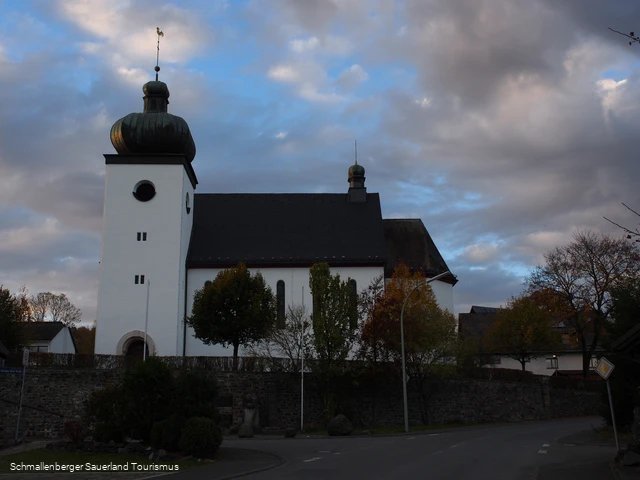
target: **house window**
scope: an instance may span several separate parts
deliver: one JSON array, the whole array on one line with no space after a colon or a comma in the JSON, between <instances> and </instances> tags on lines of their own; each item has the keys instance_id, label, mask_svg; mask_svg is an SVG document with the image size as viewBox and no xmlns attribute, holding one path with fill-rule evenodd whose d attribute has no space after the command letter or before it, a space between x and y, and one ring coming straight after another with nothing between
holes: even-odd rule
<instances>
[{"instance_id":1,"label":"house window","mask_svg":"<svg viewBox=\"0 0 640 480\"><path fill-rule=\"evenodd\" d=\"M145 276L143 275L135 275L135 281L134 279L135 284L144 284Z\"/></svg>"},{"instance_id":2,"label":"house window","mask_svg":"<svg viewBox=\"0 0 640 480\"><path fill-rule=\"evenodd\" d=\"M348 282L350 297L349 312L350 322L350 326L353 331L357 328L358 314L357 307L358 309L357 298L357 284L354 279L350 279Z\"/></svg>"},{"instance_id":3,"label":"house window","mask_svg":"<svg viewBox=\"0 0 640 480\"><path fill-rule=\"evenodd\" d=\"M547 369L558 369L558 360L557 356L553 355L555 356L546 358L546 365Z\"/></svg>"},{"instance_id":4,"label":"house window","mask_svg":"<svg viewBox=\"0 0 640 480\"><path fill-rule=\"evenodd\" d=\"M40 353L40 352L44 353L48 352L48 346L46 345L31 345L33 346L29 346L28 349L31 352Z\"/></svg>"},{"instance_id":5,"label":"house window","mask_svg":"<svg viewBox=\"0 0 640 480\"><path fill-rule=\"evenodd\" d=\"M277 314L277 324L278 328L285 328L285 284L283 280L279 280L277 283L276 308Z\"/></svg>"},{"instance_id":6,"label":"house window","mask_svg":"<svg viewBox=\"0 0 640 480\"><path fill-rule=\"evenodd\" d=\"M147 232L137 232L137 241L147 241Z\"/></svg>"}]
</instances>

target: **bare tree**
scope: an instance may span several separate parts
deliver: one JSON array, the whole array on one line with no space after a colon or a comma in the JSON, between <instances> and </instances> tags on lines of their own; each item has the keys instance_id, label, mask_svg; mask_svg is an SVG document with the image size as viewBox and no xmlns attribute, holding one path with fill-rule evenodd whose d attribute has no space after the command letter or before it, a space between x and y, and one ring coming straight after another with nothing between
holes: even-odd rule
<instances>
[{"instance_id":1,"label":"bare tree","mask_svg":"<svg viewBox=\"0 0 640 480\"><path fill-rule=\"evenodd\" d=\"M69 326L73 326L81 320L81 310L74 306L64 294L54 294L50 292L41 292L34 296L29 297L29 305L31 312L31 318L35 321L50 321L61 322Z\"/></svg>"},{"instance_id":2,"label":"bare tree","mask_svg":"<svg viewBox=\"0 0 640 480\"><path fill-rule=\"evenodd\" d=\"M275 328L268 337L256 344L250 346L245 352L250 356L255 356L274 360L274 368L279 359L287 359L289 364L284 370L294 372L300 372L302 356L305 354L304 347L310 344L311 325L306 307L298 305L289 306L285 319L285 324L283 328Z\"/></svg>"},{"instance_id":3,"label":"bare tree","mask_svg":"<svg viewBox=\"0 0 640 480\"><path fill-rule=\"evenodd\" d=\"M614 222L606 217L602 217L607 221L620 228L627 233L627 239L635 239L635 243L636 242L640 243L640 230L637 228L634 230L631 229ZM640 213L637 212L624 203L622 205L637 216L640 217Z\"/></svg>"},{"instance_id":4,"label":"bare tree","mask_svg":"<svg viewBox=\"0 0 640 480\"><path fill-rule=\"evenodd\" d=\"M533 294L543 292L548 299L552 296L554 303L562 305L563 319L573 330L581 347L583 355L583 373L586 378L589 371L590 360L597 348L612 306L611 291L620 283L636 276L640 271L640 255L633 245L622 239L616 239L591 232L579 232L574 235L574 240L569 245L558 247L544 255L546 264L535 269L527 280L529 292Z\"/></svg>"}]
</instances>

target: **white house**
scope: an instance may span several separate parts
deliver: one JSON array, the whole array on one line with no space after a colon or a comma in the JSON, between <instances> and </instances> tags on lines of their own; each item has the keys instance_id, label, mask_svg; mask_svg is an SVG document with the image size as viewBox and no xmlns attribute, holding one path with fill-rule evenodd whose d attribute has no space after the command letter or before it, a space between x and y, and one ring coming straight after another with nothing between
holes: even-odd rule
<instances>
[{"instance_id":1,"label":"white house","mask_svg":"<svg viewBox=\"0 0 640 480\"><path fill-rule=\"evenodd\" d=\"M76 346L72 335L70 329L61 322L25 322L20 324L28 349L33 352L60 353L76 353Z\"/></svg>"},{"instance_id":2,"label":"white house","mask_svg":"<svg viewBox=\"0 0 640 480\"><path fill-rule=\"evenodd\" d=\"M557 328L563 339L562 345L554 351L540 352L531 356L525 363L525 370L537 375L547 375L582 376L582 368L583 355L579 345L569 340L568 330L561 325ZM459 321L458 329L462 339L475 340L478 346L482 347L482 340L489 329L496 321L497 308L477 306L472 306L469 313L462 313L458 315ZM486 351L486 357L484 366L488 368L497 368L521 370L522 366L520 362L504 353L494 354ZM599 359L594 356L590 362L590 368L594 371ZM598 353L602 350L598 349Z\"/></svg>"},{"instance_id":3,"label":"white house","mask_svg":"<svg viewBox=\"0 0 640 480\"><path fill-rule=\"evenodd\" d=\"M309 270L314 263L326 262L358 291L364 290L379 275L390 277L395 266L401 262L429 277L445 272L449 269L420 219L382 219L379 194L365 191L365 169L356 163L348 169L348 190L341 194L280 193L276 194L239 193L235 194L195 193L198 182L192 163L196 149L187 124L182 118L167 113L169 93L167 85L156 80L144 85L144 112L130 114L117 121L111 129L111 140L117 154L106 154L106 182L95 354L140 354L146 339L150 352L164 356L229 356L232 351L219 345L207 346L197 339L183 320L191 311L194 293L224 269L235 266L242 260L252 272L260 271L276 295L280 313L289 305L313 305L309 289ZM450 273L431 284L440 306L453 312L453 287L458 280Z\"/></svg>"}]
</instances>

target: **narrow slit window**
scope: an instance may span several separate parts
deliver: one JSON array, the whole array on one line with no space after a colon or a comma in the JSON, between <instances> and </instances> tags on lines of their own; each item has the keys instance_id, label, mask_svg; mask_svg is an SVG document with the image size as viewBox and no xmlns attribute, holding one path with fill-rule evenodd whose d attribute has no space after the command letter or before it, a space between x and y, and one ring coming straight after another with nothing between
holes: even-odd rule
<instances>
[{"instance_id":1,"label":"narrow slit window","mask_svg":"<svg viewBox=\"0 0 640 480\"><path fill-rule=\"evenodd\" d=\"M278 328L285 328L285 285L284 281L280 280L277 283L276 307L277 311L277 324Z\"/></svg>"},{"instance_id":2,"label":"narrow slit window","mask_svg":"<svg viewBox=\"0 0 640 480\"><path fill-rule=\"evenodd\" d=\"M135 275L135 284L139 284L140 283L139 280L139 275Z\"/></svg>"},{"instance_id":3,"label":"narrow slit window","mask_svg":"<svg viewBox=\"0 0 640 480\"><path fill-rule=\"evenodd\" d=\"M141 241L141 232L137 232L137 241Z\"/></svg>"},{"instance_id":4,"label":"narrow slit window","mask_svg":"<svg viewBox=\"0 0 640 480\"><path fill-rule=\"evenodd\" d=\"M140 284L144 284L145 278L144 274L143 276L142 274L140 277Z\"/></svg>"},{"instance_id":5,"label":"narrow slit window","mask_svg":"<svg viewBox=\"0 0 640 480\"><path fill-rule=\"evenodd\" d=\"M147 232L143 232L142 235L142 241L147 241Z\"/></svg>"}]
</instances>

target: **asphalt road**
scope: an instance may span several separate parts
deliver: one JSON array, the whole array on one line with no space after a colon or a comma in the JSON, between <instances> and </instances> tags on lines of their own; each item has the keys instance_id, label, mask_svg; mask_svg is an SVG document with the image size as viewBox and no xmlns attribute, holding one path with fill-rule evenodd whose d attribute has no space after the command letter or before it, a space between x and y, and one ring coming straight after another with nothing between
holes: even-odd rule
<instances>
[{"instance_id":1,"label":"asphalt road","mask_svg":"<svg viewBox=\"0 0 640 480\"><path fill-rule=\"evenodd\" d=\"M378 437L314 438L233 439L225 440L226 447L233 449L247 449L274 454L284 459L284 463L276 468L243 477L252 480L298 479L323 479L342 480L367 479L510 480L611 480L612 476L608 465L615 455L615 447L569 446L556 442L560 438L599 425L600 419L594 418L531 423L503 426L478 427L423 434ZM206 472L206 467L167 478L177 479L188 473L189 478L213 479L224 477Z\"/></svg>"}]
</instances>

